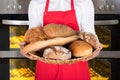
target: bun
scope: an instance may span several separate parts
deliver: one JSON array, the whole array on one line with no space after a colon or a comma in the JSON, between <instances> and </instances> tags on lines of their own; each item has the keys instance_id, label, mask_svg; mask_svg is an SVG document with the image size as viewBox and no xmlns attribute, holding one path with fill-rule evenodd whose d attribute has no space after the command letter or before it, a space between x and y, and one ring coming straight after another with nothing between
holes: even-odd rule
<instances>
[{"instance_id":1,"label":"bun","mask_svg":"<svg viewBox=\"0 0 120 80\"><path fill-rule=\"evenodd\" d=\"M77 41L72 42L69 47L69 48L71 51L74 57L81 57L88 56L92 55L92 50L93 50L91 45L84 41L80 40L75 40Z\"/></svg>"},{"instance_id":2,"label":"bun","mask_svg":"<svg viewBox=\"0 0 120 80\"><path fill-rule=\"evenodd\" d=\"M70 59L71 57L71 52L67 49L63 47L59 46L51 46L53 47L46 48L44 51L43 56L44 58L53 59L63 59L61 60L66 59Z\"/></svg>"}]
</instances>

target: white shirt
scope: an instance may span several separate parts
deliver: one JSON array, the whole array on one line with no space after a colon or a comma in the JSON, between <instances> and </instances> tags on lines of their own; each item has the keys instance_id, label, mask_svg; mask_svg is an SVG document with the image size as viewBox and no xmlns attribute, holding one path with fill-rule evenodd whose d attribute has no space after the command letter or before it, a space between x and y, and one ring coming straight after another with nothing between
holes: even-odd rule
<instances>
[{"instance_id":1,"label":"white shirt","mask_svg":"<svg viewBox=\"0 0 120 80\"><path fill-rule=\"evenodd\" d=\"M94 7L92 1L93 0L74 0L74 6L76 13L77 21L79 26L81 30L79 31L84 32L90 32L94 34L95 34L94 23ZM31 0L30 4L29 5L28 13L29 17L29 28L35 27L38 26L42 26L43 24L43 14L45 9L46 1L47 0ZM70 10L71 8L71 0L50 0L48 11L63 11Z\"/></svg>"}]
</instances>

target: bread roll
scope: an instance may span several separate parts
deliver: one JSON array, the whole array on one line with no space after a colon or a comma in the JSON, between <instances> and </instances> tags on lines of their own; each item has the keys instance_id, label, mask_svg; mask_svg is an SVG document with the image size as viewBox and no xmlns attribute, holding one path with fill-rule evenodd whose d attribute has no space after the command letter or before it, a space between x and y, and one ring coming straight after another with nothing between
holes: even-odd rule
<instances>
[{"instance_id":1,"label":"bread roll","mask_svg":"<svg viewBox=\"0 0 120 80\"><path fill-rule=\"evenodd\" d=\"M61 60L66 59L70 59L71 57L71 52L67 49L63 47L59 46L54 46L47 48L44 50L43 57L49 59L63 59Z\"/></svg>"},{"instance_id":2,"label":"bread roll","mask_svg":"<svg viewBox=\"0 0 120 80\"><path fill-rule=\"evenodd\" d=\"M77 35L81 38L79 39L82 39L84 41L86 41L88 43L95 49L97 48L97 43L98 45L99 41L97 37L98 36L96 36L93 34L89 32L82 32Z\"/></svg>"},{"instance_id":3,"label":"bread roll","mask_svg":"<svg viewBox=\"0 0 120 80\"><path fill-rule=\"evenodd\" d=\"M72 42L69 47L69 48L72 53L74 57L81 57L88 56L92 55L92 50L93 50L91 45L84 41L80 40L75 40L77 41Z\"/></svg>"}]
</instances>

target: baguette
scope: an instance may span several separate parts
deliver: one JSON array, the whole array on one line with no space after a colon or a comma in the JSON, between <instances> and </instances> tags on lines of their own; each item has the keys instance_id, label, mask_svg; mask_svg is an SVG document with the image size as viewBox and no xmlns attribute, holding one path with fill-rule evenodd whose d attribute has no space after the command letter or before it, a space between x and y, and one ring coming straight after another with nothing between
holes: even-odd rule
<instances>
[{"instance_id":1,"label":"baguette","mask_svg":"<svg viewBox=\"0 0 120 80\"><path fill-rule=\"evenodd\" d=\"M39 41L26 45L22 50L23 53L27 53L37 51L41 49L45 48L49 46L60 45L64 45L78 39L78 36L76 35L72 35L74 36L64 37L57 37L52 39L41 41Z\"/></svg>"}]
</instances>

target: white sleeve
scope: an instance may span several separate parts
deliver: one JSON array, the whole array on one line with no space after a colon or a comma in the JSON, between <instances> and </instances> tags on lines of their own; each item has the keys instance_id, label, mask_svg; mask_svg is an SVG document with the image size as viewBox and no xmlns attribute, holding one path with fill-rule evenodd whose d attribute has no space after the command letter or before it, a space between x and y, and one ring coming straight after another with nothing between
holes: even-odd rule
<instances>
[{"instance_id":1,"label":"white sleeve","mask_svg":"<svg viewBox=\"0 0 120 80\"><path fill-rule=\"evenodd\" d=\"M29 24L29 28L30 28L42 25L43 21L43 11L42 13L43 9L41 11L40 9L40 5L39 7L40 3L38 6L37 0L31 0L30 4L29 5L28 12Z\"/></svg>"},{"instance_id":2,"label":"white sleeve","mask_svg":"<svg viewBox=\"0 0 120 80\"><path fill-rule=\"evenodd\" d=\"M94 22L94 7L92 1L93 0L87 0L83 1L83 3L81 5L81 31L84 32L90 32L96 35L95 31Z\"/></svg>"}]
</instances>

